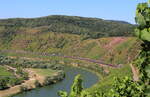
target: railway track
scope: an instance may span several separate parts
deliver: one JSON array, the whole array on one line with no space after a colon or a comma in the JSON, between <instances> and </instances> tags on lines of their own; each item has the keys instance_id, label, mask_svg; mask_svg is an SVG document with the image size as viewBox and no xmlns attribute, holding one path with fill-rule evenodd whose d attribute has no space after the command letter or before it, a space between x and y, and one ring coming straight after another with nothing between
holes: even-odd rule
<instances>
[{"instance_id":1,"label":"railway track","mask_svg":"<svg viewBox=\"0 0 150 97\"><path fill-rule=\"evenodd\" d=\"M121 64L112 64L106 63L102 61L88 58L77 57L73 56L66 56L62 54L58 53L39 53L26 51L16 50L2 50L4 51L0 51L1 52L12 52L26 54L33 54L39 56L47 56L51 57L55 56L64 58L68 58L77 60L81 60L90 62L98 64L105 66L107 66L115 68L119 68L123 65Z\"/></svg>"}]
</instances>

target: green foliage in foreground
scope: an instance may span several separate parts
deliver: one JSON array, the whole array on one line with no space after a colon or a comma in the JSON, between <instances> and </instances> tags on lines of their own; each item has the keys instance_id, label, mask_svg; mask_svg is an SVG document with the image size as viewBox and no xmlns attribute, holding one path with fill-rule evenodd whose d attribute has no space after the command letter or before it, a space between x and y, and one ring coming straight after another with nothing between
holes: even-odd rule
<instances>
[{"instance_id":1,"label":"green foliage in foreground","mask_svg":"<svg viewBox=\"0 0 150 97\"><path fill-rule=\"evenodd\" d=\"M150 41L150 8L148 3L141 3L139 4L138 4L136 12L136 22L138 25L138 27L135 32L137 36L141 39L146 41Z\"/></svg>"},{"instance_id":2,"label":"green foliage in foreground","mask_svg":"<svg viewBox=\"0 0 150 97\"><path fill-rule=\"evenodd\" d=\"M140 84L141 83L135 82L131 79L128 77L126 77L122 79L116 78L115 77L115 82L113 86L113 90L112 88L109 94L110 97L144 97L144 90L145 86Z\"/></svg>"},{"instance_id":3,"label":"green foliage in foreground","mask_svg":"<svg viewBox=\"0 0 150 97\"><path fill-rule=\"evenodd\" d=\"M71 88L70 94L67 94L67 92L61 91L58 93L61 97L79 97L80 96L83 89L82 84L82 79L80 75L77 75L74 80L73 84Z\"/></svg>"},{"instance_id":4,"label":"green foliage in foreground","mask_svg":"<svg viewBox=\"0 0 150 97\"><path fill-rule=\"evenodd\" d=\"M82 90L83 90L82 83L82 79L80 75L77 75L75 78L74 82L71 88L70 97L79 96L80 95Z\"/></svg>"},{"instance_id":5,"label":"green foliage in foreground","mask_svg":"<svg viewBox=\"0 0 150 97\"><path fill-rule=\"evenodd\" d=\"M138 82L134 82L133 80L128 77L122 78L124 79L115 78L115 81L113 87L110 91L106 91L109 93L105 93L102 91L93 91L92 95L90 92L89 92L85 90L83 90L82 84L82 80L80 75L77 75L75 78L75 79L71 88L70 94L66 93L68 92L60 91L59 94L61 97L144 97L145 95L144 96L144 91L143 91L145 87L146 86L143 86L139 83Z\"/></svg>"},{"instance_id":6,"label":"green foliage in foreground","mask_svg":"<svg viewBox=\"0 0 150 97\"><path fill-rule=\"evenodd\" d=\"M135 63L138 67L141 74L141 76L140 77L143 82L145 82L150 83L150 4L146 3L140 3L137 8L136 17L136 21L138 25L137 29L136 30L137 34L138 32L137 36L142 40L143 40L143 42L141 46L142 46L142 50L139 56L135 62Z\"/></svg>"},{"instance_id":7,"label":"green foliage in foreground","mask_svg":"<svg viewBox=\"0 0 150 97\"><path fill-rule=\"evenodd\" d=\"M145 84L146 88L145 91L149 91L150 92L149 88L150 84L150 3L140 3L137 8L136 17L136 21L138 25L137 29L135 30L136 34L143 42L141 46L142 46L142 49L138 57L134 62L138 68L140 73L140 76L139 76L141 83L142 81L144 86Z\"/></svg>"}]
</instances>

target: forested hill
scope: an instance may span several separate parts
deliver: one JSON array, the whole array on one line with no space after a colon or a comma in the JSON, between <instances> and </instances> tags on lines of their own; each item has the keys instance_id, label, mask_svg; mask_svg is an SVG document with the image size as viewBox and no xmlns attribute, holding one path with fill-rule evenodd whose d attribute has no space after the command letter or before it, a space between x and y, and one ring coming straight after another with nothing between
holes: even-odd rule
<instances>
[{"instance_id":1,"label":"forested hill","mask_svg":"<svg viewBox=\"0 0 150 97\"><path fill-rule=\"evenodd\" d=\"M131 36L134 28L134 25L130 24L126 22L120 21L105 20L96 18L89 18L73 16L66 16L58 15L54 15L52 16L43 17L37 18L27 18L29 19L23 18L4 19L1 19L0 22L0 38L7 36L15 35L17 33L39 33L50 32L65 33L69 33L74 34L83 35L88 38L95 38L111 36Z\"/></svg>"}]
</instances>

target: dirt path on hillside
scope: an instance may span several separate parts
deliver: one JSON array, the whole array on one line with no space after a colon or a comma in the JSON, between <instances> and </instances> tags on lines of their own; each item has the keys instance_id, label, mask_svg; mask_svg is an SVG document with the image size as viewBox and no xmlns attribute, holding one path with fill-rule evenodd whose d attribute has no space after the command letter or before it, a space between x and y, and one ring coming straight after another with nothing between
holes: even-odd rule
<instances>
[{"instance_id":1,"label":"dirt path on hillside","mask_svg":"<svg viewBox=\"0 0 150 97\"><path fill-rule=\"evenodd\" d=\"M138 81L139 79L139 74L138 69L134 66L132 65L134 64L130 64L130 66L132 70L133 75L133 79L134 81Z\"/></svg>"},{"instance_id":2,"label":"dirt path on hillside","mask_svg":"<svg viewBox=\"0 0 150 97\"><path fill-rule=\"evenodd\" d=\"M62 56L63 58L67 58L79 60L83 61L81 60L90 62L94 63L99 64L99 66L103 67L108 66L114 68L118 68L122 67L122 64L111 64L105 63L99 60L96 60L88 58L77 57L71 56Z\"/></svg>"},{"instance_id":3,"label":"dirt path on hillside","mask_svg":"<svg viewBox=\"0 0 150 97\"><path fill-rule=\"evenodd\" d=\"M126 38L124 37L113 37L113 38L108 44L103 47L106 49L111 49L115 46L119 44L120 44L126 40Z\"/></svg>"},{"instance_id":4,"label":"dirt path on hillside","mask_svg":"<svg viewBox=\"0 0 150 97\"><path fill-rule=\"evenodd\" d=\"M50 55L49 53L34 53L34 52L30 52L31 53L35 54L35 55L49 56L49 57L52 57L52 56L62 57L62 58L71 58L71 59L75 59L75 60L84 60L84 61L92 62L93 63L99 64L100 66L109 66L110 67L118 68L119 67L120 68L120 66L118 66L118 64L117 65L116 64L109 64L109 63L106 63L100 60L89 59L91 58L75 57L75 56L66 56L61 54L55 54L55 53L51 53ZM28 59L28 60L38 60L35 58L20 57L20 58ZM12 58L15 58L16 57L8 56ZM8 51L11 52L11 50L6 50ZM20 52L17 50L17 52ZM29 53L29 52L26 52L26 53ZM25 51L24 52L25 52Z\"/></svg>"},{"instance_id":5,"label":"dirt path on hillside","mask_svg":"<svg viewBox=\"0 0 150 97\"><path fill-rule=\"evenodd\" d=\"M103 57L98 60L102 60L102 61L106 59L104 59L106 55L107 56L114 54L113 53L113 48L118 45L122 43L128 39L125 37L113 37L111 41L107 44L103 46L103 48L107 50L107 54L106 52ZM102 46L103 45L100 45L99 41L98 44L101 48Z\"/></svg>"}]
</instances>

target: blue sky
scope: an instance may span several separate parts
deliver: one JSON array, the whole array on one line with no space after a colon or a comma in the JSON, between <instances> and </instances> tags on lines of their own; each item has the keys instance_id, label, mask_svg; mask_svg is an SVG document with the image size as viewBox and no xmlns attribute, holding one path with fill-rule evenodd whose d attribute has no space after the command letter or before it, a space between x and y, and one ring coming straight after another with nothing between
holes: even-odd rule
<instances>
[{"instance_id":1,"label":"blue sky","mask_svg":"<svg viewBox=\"0 0 150 97\"><path fill-rule=\"evenodd\" d=\"M127 21L131 23L134 23L134 21L136 6L139 3L137 2L148 1L146 0L0 0L0 18L7 18L22 17L26 17L28 18L45 16L50 15L64 15L79 16L90 17L94 17L112 20L120 20Z\"/></svg>"}]
</instances>

